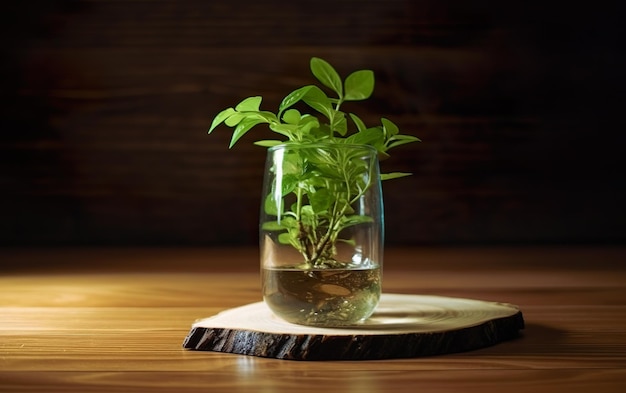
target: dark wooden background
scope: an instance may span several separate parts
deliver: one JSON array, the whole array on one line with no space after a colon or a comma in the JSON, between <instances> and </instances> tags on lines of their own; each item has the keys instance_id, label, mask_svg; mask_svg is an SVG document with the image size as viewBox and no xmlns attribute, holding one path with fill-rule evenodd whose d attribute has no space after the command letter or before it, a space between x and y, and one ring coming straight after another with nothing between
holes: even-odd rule
<instances>
[{"instance_id":1,"label":"dark wooden background","mask_svg":"<svg viewBox=\"0 0 626 393\"><path fill-rule=\"evenodd\" d=\"M619 2L506 1L372 0L242 0L238 1L130 0L32 0L1 5L0 132L0 246L94 245L254 245L257 241L257 222L264 151L250 142L267 134L260 128L228 152L229 128L205 135L214 114L250 95L264 95L264 107L273 110L288 91L313 81L307 68L310 56L327 58L343 74L365 67L376 71L377 85L372 101L349 108L375 122L380 114L397 122L403 131L423 138L423 143L400 148L382 169L414 172L414 176L384 184L388 245L547 244L623 243L626 239L624 166L625 52L624 10Z\"/></svg>"}]
</instances>

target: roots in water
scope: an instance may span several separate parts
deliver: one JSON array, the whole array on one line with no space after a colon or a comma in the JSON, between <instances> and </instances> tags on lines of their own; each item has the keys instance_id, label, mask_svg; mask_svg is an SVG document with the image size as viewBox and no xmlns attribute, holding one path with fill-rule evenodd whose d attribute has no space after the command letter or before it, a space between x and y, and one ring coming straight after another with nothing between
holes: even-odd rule
<instances>
[{"instance_id":1,"label":"roots in water","mask_svg":"<svg viewBox=\"0 0 626 393\"><path fill-rule=\"evenodd\" d=\"M263 269L263 292L265 301L275 314L289 322L293 323L316 326L345 326L355 324L369 317L373 312L380 298L381 286L380 267L363 269L310 269L306 270L285 268L277 269Z\"/></svg>"}]
</instances>

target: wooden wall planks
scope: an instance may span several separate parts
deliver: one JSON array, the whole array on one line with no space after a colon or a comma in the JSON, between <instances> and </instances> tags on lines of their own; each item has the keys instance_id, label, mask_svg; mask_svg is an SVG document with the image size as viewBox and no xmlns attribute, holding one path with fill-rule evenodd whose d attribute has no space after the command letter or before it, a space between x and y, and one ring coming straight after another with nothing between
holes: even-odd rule
<instances>
[{"instance_id":1,"label":"wooden wall planks","mask_svg":"<svg viewBox=\"0 0 626 393\"><path fill-rule=\"evenodd\" d=\"M227 148L229 133L222 128L209 138L204 134L213 114L247 96L263 94L265 107L273 109L292 88L311 82L308 72L308 58L319 55L334 63L342 74L366 66L377 72L377 88L371 101L351 108L373 122L378 112L395 120L402 129L420 136L425 143L400 149L383 169L412 171L415 176L385 185L389 244L439 244L623 242L626 237L624 214L618 210L626 195L620 171L625 82L620 74L626 59L619 47L620 28L615 10L526 2L516 9L487 2L412 0L284 2L278 1L60 0L11 5L4 16L2 72L0 158L0 245L255 244L264 151L249 144L256 136L247 135L232 153Z\"/></svg>"}]
</instances>

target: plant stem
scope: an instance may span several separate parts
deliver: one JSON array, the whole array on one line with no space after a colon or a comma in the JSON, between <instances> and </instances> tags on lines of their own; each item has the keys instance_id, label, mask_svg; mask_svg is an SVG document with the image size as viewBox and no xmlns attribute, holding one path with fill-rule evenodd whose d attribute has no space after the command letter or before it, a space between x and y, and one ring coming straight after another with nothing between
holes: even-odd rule
<instances>
[{"instance_id":1,"label":"plant stem","mask_svg":"<svg viewBox=\"0 0 626 393\"><path fill-rule=\"evenodd\" d=\"M345 204L341 211L337 211L337 200L333 207L333 213L329 222L328 228L325 234L320 240L315 247L314 253L312 257L311 263L314 265L319 265L318 260L327 253L324 251L335 244L331 239L336 238L337 231L339 230L338 225L342 217L345 213L347 206Z\"/></svg>"},{"instance_id":2,"label":"plant stem","mask_svg":"<svg viewBox=\"0 0 626 393\"><path fill-rule=\"evenodd\" d=\"M299 220L299 226L301 233L300 246L301 244L301 252L305 259L306 263L312 266L319 266L323 263L340 263L333 259L335 243L341 228L340 224L342 219L345 215L348 208L362 197L371 186L372 182L371 172L367 178L367 184L363 187L357 187L358 191L352 198L351 194L352 185L350 175L344 169L343 174L347 192L345 200L348 201L340 205L341 198L338 197L333 204L332 211L326 230L322 237L318 239L317 234L317 226L308 228ZM343 168L349 167L346 156L341 154L336 163L338 167ZM300 188L297 195L299 204L302 196Z\"/></svg>"},{"instance_id":3,"label":"plant stem","mask_svg":"<svg viewBox=\"0 0 626 393\"><path fill-rule=\"evenodd\" d=\"M343 102L343 97L339 97L334 109L334 111L331 111L331 115L329 119L330 123L329 122L330 128L330 138L334 137L334 134L335 130L333 129L335 114L339 112L340 107Z\"/></svg>"},{"instance_id":4,"label":"plant stem","mask_svg":"<svg viewBox=\"0 0 626 393\"><path fill-rule=\"evenodd\" d=\"M302 206L303 192L302 188L298 186L296 190L296 206L295 217L298 224L298 239L300 246L300 252L303 256L307 264L311 264L310 237L310 228L307 228L302 221Z\"/></svg>"}]
</instances>

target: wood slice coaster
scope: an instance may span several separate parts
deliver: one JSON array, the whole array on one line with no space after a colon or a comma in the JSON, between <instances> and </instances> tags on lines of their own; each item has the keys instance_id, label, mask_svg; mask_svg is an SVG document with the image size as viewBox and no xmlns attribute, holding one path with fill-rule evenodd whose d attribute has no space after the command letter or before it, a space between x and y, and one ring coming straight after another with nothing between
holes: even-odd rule
<instances>
[{"instance_id":1,"label":"wood slice coaster","mask_svg":"<svg viewBox=\"0 0 626 393\"><path fill-rule=\"evenodd\" d=\"M485 347L516 337L525 326L521 311L515 305L467 299L433 296L393 294L383 294L375 313L363 323L343 328L328 328L310 327L288 323L275 316L263 302L254 303L222 312L214 316L195 322L184 342L183 347L189 349L222 352L292 360L360 360L417 357L467 351Z\"/></svg>"}]
</instances>

